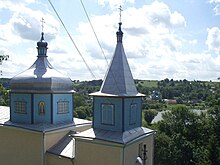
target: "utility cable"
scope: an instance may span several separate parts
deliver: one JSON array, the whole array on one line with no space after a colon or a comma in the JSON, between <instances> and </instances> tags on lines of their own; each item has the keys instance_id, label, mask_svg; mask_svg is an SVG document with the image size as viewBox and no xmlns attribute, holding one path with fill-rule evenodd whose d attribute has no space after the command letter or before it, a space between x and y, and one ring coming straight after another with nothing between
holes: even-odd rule
<instances>
[{"instance_id":1,"label":"utility cable","mask_svg":"<svg viewBox=\"0 0 220 165\"><path fill-rule=\"evenodd\" d=\"M69 37L75 48L81 57L87 68L94 79L96 79L96 78L89 66L81 53L74 41L70 34L61 18L56 10L54 6L50 0L48 0L48 1L53 9L54 11L61 23Z\"/></svg>"},{"instance_id":2,"label":"utility cable","mask_svg":"<svg viewBox=\"0 0 220 165\"><path fill-rule=\"evenodd\" d=\"M120 91L121 91L120 87L119 87L114 74L111 70L107 59L102 47L100 43L96 33L93 26L88 14L88 13L82 0L80 0L81 4L83 8L87 18L89 22L93 32L100 48L105 59L108 67L109 69L110 74L112 75L113 79L115 85L119 92ZM120 21L121 19L121 12L122 10L120 5L120 7ZM104 79L106 78L107 74L106 74Z\"/></svg>"},{"instance_id":3,"label":"utility cable","mask_svg":"<svg viewBox=\"0 0 220 165\"><path fill-rule=\"evenodd\" d=\"M96 33L90 19L84 4L82 0L80 0L81 4L83 8L87 18L89 22L93 32L97 41L103 55L106 61L106 62L108 66L108 61L102 47L100 43Z\"/></svg>"}]
</instances>

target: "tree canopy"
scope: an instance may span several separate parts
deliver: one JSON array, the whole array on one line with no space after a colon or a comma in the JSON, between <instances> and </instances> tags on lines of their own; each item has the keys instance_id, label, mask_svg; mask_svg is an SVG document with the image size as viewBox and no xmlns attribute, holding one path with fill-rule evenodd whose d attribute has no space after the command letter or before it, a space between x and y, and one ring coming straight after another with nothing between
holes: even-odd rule
<instances>
[{"instance_id":1,"label":"tree canopy","mask_svg":"<svg viewBox=\"0 0 220 165\"><path fill-rule=\"evenodd\" d=\"M207 113L203 113L199 115L189 110L185 106L181 106L176 108L171 111L167 112L163 115L163 119L155 125L156 132L155 143L155 164L158 165L162 164L165 165L175 164L176 165L203 165L211 164L215 165L220 164L220 149L219 145L220 139L220 113L215 110L209 111Z\"/></svg>"}]
</instances>

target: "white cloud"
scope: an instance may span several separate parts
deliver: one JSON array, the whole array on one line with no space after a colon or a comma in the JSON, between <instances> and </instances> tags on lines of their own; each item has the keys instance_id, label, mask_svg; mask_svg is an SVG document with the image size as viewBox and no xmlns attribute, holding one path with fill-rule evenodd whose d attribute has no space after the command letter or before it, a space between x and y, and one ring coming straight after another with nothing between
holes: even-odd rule
<instances>
[{"instance_id":1,"label":"white cloud","mask_svg":"<svg viewBox=\"0 0 220 165\"><path fill-rule=\"evenodd\" d=\"M210 3L220 3L220 0L209 0Z\"/></svg>"},{"instance_id":2,"label":"white cloud","mask_svg":"<svg viewBox=\"0 0 220 165\"><path fill-rule=\"evenodd\" d=\"M166 4L158 2L155 2L150 5L146 5L140 8L132 8L124 9L123 19L123 23L122 27L124 32L124 45L126 53L130 60L141 59L137 61L136 65L149 57L152 50L157 48L164 52L174 51L181 47L181 42L170 30L175 31L175 28L184 27L185 21L181 14L176 12L171 12ZM21 10L14 12L10 20L7 24L1 25L6 33L7 30L9 35L5 36L7 40L12 40L8 37L13 37L17 43L25 41L22 39L38 41L39 39L41 17L43 16L46 22L45 27L45 40L49 42L48 57L55 68L67 74L74 79L87 79L92 78L81 58L76 51L68 38L64 38L57 34L59 31L59 24L53 16L44 13L40 11L32 10L23 5ZM89 24L81 22L77 30L80 34L73 37L85 59L88 64L98 78L103 78L107 68L106 62L92 32ZM114 52L114 50L116 43L116 32L118 28L117 22L118 18L118 11L115 11L109 15L95 16L90 18L92 22L101 43L104 51L109 61ZM34 61L36 57L36 51L35 47L36 43L32 42L31 49L25 48L28 52L24 53L24 55L11 53L13 58L13 66L18 67L17 71L21 72L24 68L28 68ZM118 1L101 1L104 3L112 6L117 5ZM156 61L163 55L155 55ZM25 59L29 59L25 63L20 59ZM50 40L56 36L56 40L50 41ZM156 24L151 20L157 20ZM156 13L156 9L161 12ZM126 3L129 1L121 1ZM128 2L133 3L133 0ZM166 58L168 56L163 54ZM8 4L9 7L12 4ZM49 37L50 33L52 37ZM61 45L61 43L66 43Z\"/></svg>"},{"instance_id":3,"label":"white cloud","mask_svg":"<svg viewBox=\"0 0 220 165\"><path fill-rule=\"evenodd\" d=\"M134 0L98 0L98 4L103 6L108 5L112 8L111 9L115 10L115 9L119 8L120 4L122 6L127 3L133 3L136 1Z\"/></svg>"},{"instance_id":4,"label":"white cloud","mask_svg":"<svg viewBox=\"0 0 220 165\"><path fill-rule=\"evenodd\" d=\"M0 7L2 2L3 6L2 5L2 9L3 7L9 10L13 11L13 13L11 17L8 22L8 23L1 25L0 26L0 35L2 39L3 40L13 42L15 43L22 42L23 39L31 40L35 41L39 39L39 35L41 32L41 27L40 29L41 24L40 20L41 20L43 16L46 22L44 25L44 30L46 33L47 39L50 40L55 38L59 29L59 23L51 14L37 10L33 10L27 7L26 6L26 5L35 1L36 0L25 0L17 2L18 1L12 0L7 0L6 2L0 1ZM20 39L17 37L20 36Z\"/></svg>"},{"instance_id":5,"label":"white cloud","mask_svg":"<svg viewBox=\"0 0 220 165\"><path fill-rule=\"evenodd\" d=\"M181 14L176 11L172 13L169 8L166 4L162 2L155 1L149 6L148 11L150 19L150 20L153 24L157 26L161 24L165 26L166 28L175 27L185 27L186 23L185 19L184 18Z\"/></svg>"},{"instance_id":6,"label":"white cloud","mask_svg":"<svg viewBox=\"0 0 220 165\"><path fill-rule=\"evenodd\" d=\"M172 15L171 13L170 23L172 23L170 24L176 27L185 27L186 26L186 22L184 17L179 13L175 11Z\"/></svg>"},{"instance_id":7,"label":"white cloud","mask_svg":"<svg viewBox=\"0 0 220 165\"><path fill-rule=\"evenodd\" d=\"M215 14L216 15L220 15L220 0L209 0L209 3L216 5L215 6L213 9L213 10Z\"/></svg>"},{"instance_id":8,"label":"white cloud","mask_svg":"<svg viewBox=\"0 0 220 165\"><path fill-rule=\"evenodd\" d=\"M196 45L198 42L198 40L194 39L192 40L191 41L190 39L189 44L194 45Z\"/></svg>"},{"instance_id":9,"label":"white cloud","mask_svg":"<svg viewBox=\"0 0 220 165\"><path fill-rule=\"evenodd\" d=\"M198 45L197 39L188 40L177 35L180 29L186 28L186 21L183 15L177 11L172 11L166 3L155 1L153 3L138 8L130 7L123 9L122 28L124 35L123 42L125 50L134 78L143 79L162 79L167 78L195 80L193 79L212 80L220 75L218 68L220 68L220 56L216 57L212 57L209 53L200 53L180 52L183 47L187 44ZM13 13L9 22L0 25L0 44L4 46L2 50L6 53L11 55L11 59L4 63L3 73L12 76L31 66L36 58L37 52L35 46L40 37L41 26L40 21L43 16L46 22L45 27L45 39L48 43L48 58L51 64L59 71L69 76L73 79L88 80L93 78L84 63L82 59L66 34L64 36L63 30L55 18L47 12L31 9L27 7L28 2L33 2L26 0L25 5L21 6L23 10L16 11L12 5ZM87 63L95 75L97 79L103 78L107 69L107 65L88 22L80 22L76 28L76 32L72 32L73 28L68 27L73 38ZM106 56L109 62L114 52L116 41L116 32L118 29L118 11L114 10L109 14L99 16L95 15L91 16L90 18ZM219 29L216 27L208 30L207 44L210 50L217 50L220 46L219 39ZM98 2L103 5L107 5L115 8L124 3L133 3L135 0L128 1L124 0L107 0L99 0ZM16 48L22 45L23 52L14 50L17 52L10 51L10 47L6 46L11 43Z\"/></svg>"},{"instance_id":10,"label":"white cloud","mask_svg":"<svg viewBox=\"0 0 220 165\"><path fill-rule=\"evenodd\" d=\"M213 57L209 54L203 53L186 53L170 52L169 55L165 54L168 53L168 52L163 52L163 50L152 50L150 53L151 56L148 56L146 60L141 65L140 62L137 66L137 61L133 60L133 62L129 61L133 72L134 78L139 77L137 78L144 79L154 79L159 80L167 78L172 79L170 78L176 79L199 80L216 80L217 77L219 77L220 73L219 69L220 65L220 63L216 61L218 59ZM162 54L159 57L158 54Z\"/></svg>"},{"instance_id":11,"label":"white cloud","mask_svg":"<svg viewBox=\"0 0 220 165\"><path fill-rule=\"evenodd\" d=\"M210 29L208 28L207 30L208 34L207 38L206 43L207 44L209 49L211 50L220 51L220 29L217 27L213 27Z\"/></svg>"},{"instance_id":12,"label":"white cloud","mask_svg":"<svg viewBox=\"0 0 220 165\"><path fill-rule=\"evenodd\" d=\"M22 9L30 4L35 3L38 1L36 0L0 0L0 10L3 9L8 9L12 11L18 11L18 8L21 12Z\"/></svg>"},{"instance_id":13,"label":"white cloud","mask_svg":"<svg viewBox=\"0 0 220 165\"><path fill-rule=\"evenodd\" d=\"M172 59L171 55L182 47L182 40L175 35L175 29L185 27L186 22L183 16L177 12L171 12L169 8L166 4L158 2L154 2L150 5L145 5L140 8L133 8L135 7L128 8L123 11L123 20L122 29L124 33L124 39L123 39L125 51L129 61L135 61L131 67L134 68L134 72L135 78L140 78L147 79L143 75L144 71L139 74L139 70L145 69L138 66L142 66L146 68L145 61L152 61L152 66L157 65L160 60L162 59L166 61L166 67L160 66L161 68L165 68L166 71L155 73L155 78L161 78L161 75L170 73L177 74L178 71L170 72L175 70L171 66L176 66L172 60L170 66L168 66L169 62L168 60ZM107 65L106 63L89 24L89 23L82 22L77 29L79 36L73 36L84 57L93 71L100 78L104 78L105 71L107 70ZM92 23L109 62L111 56L113 55L116 43L116 32L118 28L117 22L118 18L118 12L114 10L111 14L99 16L92 16L90 19ZM81 60L80 64L85 67ZM159 54L157 54L158 50L160 50ZM136 69L135 65L139 67ZM154 20L157 20L156 24ZM154 59L147 59L152 58Z\"/></svg>"},{"instance_id":14,"label":"white cloud","mask_svg":"<svg viewBox=\"0 0 220 165\"><path fill-rule=\"evenodd\" d=\"M55 38L57 33L59 29L59 22L51 15L47 13L44 13L40 11L28 9L29 8L24 8L24 9L18 12L15 12L10 21L10 22L12 25L15 33L17 33L21 38L35 41L39 39L39 35L41 32L41 22L42 16L46 22L44 25L44 32L46 32L47 39L50 40Z\"/></svg>"},{"instance_id":15,"label":"white cloud","mask_svg":"<svg viewBox=\"0 0 220 165\"><path fill-rule=\"evenodd\" d=\"M215 14L216 15L220 15L220 4L217 4L214 8L213 10Z\"/></svg>"},{"instance_id":16,"label":"white cloud","mask_svg":"<svg viewBox=\"0 0 220 165\"><path fill-rule=\"evenodd\" d=\"M7 11L5 17L9 19L2 24L0 24L0 45L1 45L0 49L5 53L11 55L8 61L4 63L3 75L8 75L6 76L11 77L17 74L31 66L36 58L37 54L36 47L36 41L40 40L41 26L40 21L43 16L46 22L44 30L45 32L45 39L46 37L48 42L56 37L59 30L59 24L57 20L51 15L49 13L37 10L34 10L28 7L28 5L36 1L34 0L19 0L21 1L13 0L5 0L7 1L0 0L0 13L2 8ZM1 21L4 17L0 19Z\"/></svg>"}]
</instances>

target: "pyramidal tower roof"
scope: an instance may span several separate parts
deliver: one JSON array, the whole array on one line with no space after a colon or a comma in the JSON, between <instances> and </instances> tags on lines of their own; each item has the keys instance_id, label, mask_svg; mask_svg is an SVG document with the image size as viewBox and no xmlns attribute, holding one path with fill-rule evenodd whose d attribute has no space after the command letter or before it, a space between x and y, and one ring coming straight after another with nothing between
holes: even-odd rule
<instances>
[{"instance_id":1,"label":"pyramidal tower roof","mask_svg":"<svg viewBox=\"0 0 220 165\"><path fill-rule=\"evenodd\" d=\"M127 59L125 54L122 41L123 35L121 28L122 23L120 21L118 31L116 32L117 38L117 43L115 51L109 67L106 75L104 79L103 83L99 92L93 93L89 95L104 96L129 96L127 97L134 96L145 96L142 94L138 93L133 78Z\"/></svg>"}]
</instances>

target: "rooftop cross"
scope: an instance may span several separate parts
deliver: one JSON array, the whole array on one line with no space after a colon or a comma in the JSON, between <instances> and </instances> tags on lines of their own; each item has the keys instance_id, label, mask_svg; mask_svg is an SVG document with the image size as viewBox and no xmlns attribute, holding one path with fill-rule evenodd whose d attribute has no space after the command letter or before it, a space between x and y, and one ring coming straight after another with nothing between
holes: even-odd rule
<instances>
[{"instance_id":1,"label":"rooftop cross","mask_svg":"<svg viewBox=\"0 0 220 165\"><path fill-rule=\"evenodd\" d=\"M122 11L122 6L120 5L119 9L118 7L119 11L120 21L121 24L121 20L122 14L121 14L123 10Z\"/></svg>"},{"instance_id":2,"label":"rooftop cross","mask_svg":"<svg viewBox=\"0 0 220 165\"><path fill-rule=\"evenodd\" d=\"M41 23L42 31L43 33L44 24L45 22L43 17L42 16Z\"/></svg>"}]
</instances>

